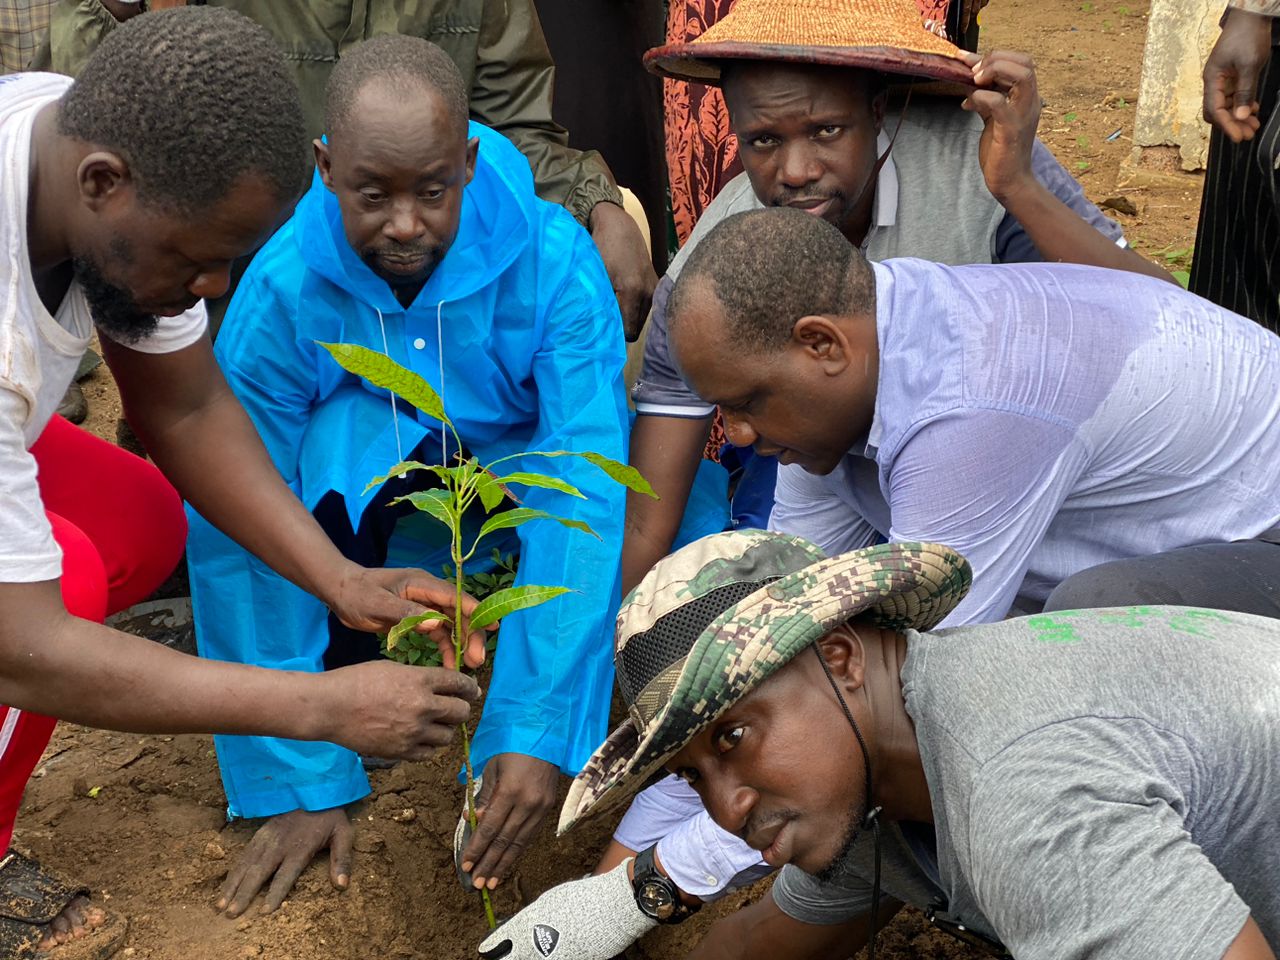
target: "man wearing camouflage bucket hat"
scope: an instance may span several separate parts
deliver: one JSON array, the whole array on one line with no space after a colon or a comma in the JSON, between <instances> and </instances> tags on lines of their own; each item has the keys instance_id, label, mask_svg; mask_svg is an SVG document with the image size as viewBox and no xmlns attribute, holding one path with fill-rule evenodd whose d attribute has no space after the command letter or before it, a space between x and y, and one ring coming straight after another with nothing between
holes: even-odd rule
<instances>
[{"instance_id":1,"label":"man wearing camouflage bucket hat","mask_svg":"<svg viewBox=\"0 0 1280 960\"><path fill-rule=\"evenodd\" d=\"M961 601L970 583L969 564L946 546L914 543L885 544L829 558L800 538L744 530L706 537L660 562L628 598L618 618L617 671L629 714L574 781L561 815L560 832L624 799L663 768L690 782L721 827L742 837L781 873L768 896L714 926L691 957L744 960L849 956L874 940L877 924L905 903L924 909L933 923L993 956L1097 959L1165 956L1233 960L1273 960L1280 937L1280 828L1272 812L1280 801L1280 728L1274 678L1280 670L1280 626L1270 619L1203 609L1161 606L1066 612L926 633ZM605 960L655 924L688 912L654 863L637 858L605 874L554 887L480 945L485 958Z\"/></svg>"}]
</instances>

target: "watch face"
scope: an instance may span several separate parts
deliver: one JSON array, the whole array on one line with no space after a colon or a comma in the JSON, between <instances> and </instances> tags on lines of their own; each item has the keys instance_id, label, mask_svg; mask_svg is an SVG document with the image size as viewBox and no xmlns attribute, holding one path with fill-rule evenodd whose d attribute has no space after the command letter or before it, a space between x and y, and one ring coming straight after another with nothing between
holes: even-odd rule
<instances>
[{"instance_id":1,"label":"watch face","mask_svg":"<svg viewBox=\"0 0 1280 960\"><path fill-rule=\"evenodd\" d=\"M636 896L637 904L644 913L653 918L660 921L668 919L674 912L675 906L673 895L667 887L659 882L650 880L642 884Z\"/></svg>"}]
</instances>

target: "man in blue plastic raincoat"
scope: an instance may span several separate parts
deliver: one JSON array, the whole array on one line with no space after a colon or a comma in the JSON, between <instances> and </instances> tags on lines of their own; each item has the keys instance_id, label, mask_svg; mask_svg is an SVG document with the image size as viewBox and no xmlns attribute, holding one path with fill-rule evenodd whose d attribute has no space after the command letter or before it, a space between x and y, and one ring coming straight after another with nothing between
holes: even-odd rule
<instances>
[{"instance_id":1,"label":"man in blue plastic raincoat","mask_svg":"<svg viewBox=\"0 0 1280 960\"><path fill-rule=\"evenodd\" d=\"M216 351L228 382L256 424L278 469L344 554L437 569L449 558L444 530L385 506L410 480L363 492L368 481L404 458L441 463L442 425L342 369L316 342L356 343L385 353L422 376L441 394L465 448L483 461L528 449L593 451L622 461L628 444L622 376L624 349L616 298L591 238L564 209L536 199L528 162L502 135L467 120L465 89L455 67L439 49L419 38L388 36L359 45L340 61L329 81L326 142L316 141L317 177L291 219L256 256L230 307ZM574 592L507 618L471 759L484 776L481 823L461 857L477 883L493 886L508 873L554 799L558 771L576 774L605 732L612 682L611 639L624 508L624 490L577 457L546 462L588 497L579 501L552 490L530 489L522 502L589 523L600 539L546 521L520 527L518 583L565 585ZM339 746L255 737L218 737L216 743L231 816L268 818L220 892L218 907L239 915L272 877L265 907L277 907L316 852L329 846L331 881L341 889L350 879L352 828L344 807L370 792L360 756ZM311 671L378 656L377 639L344 628L319 604L193 515L189 557L200 653L206 657ZM468 660L474 667L484 650L474 643Z\"/></svg>"}]
</instances>

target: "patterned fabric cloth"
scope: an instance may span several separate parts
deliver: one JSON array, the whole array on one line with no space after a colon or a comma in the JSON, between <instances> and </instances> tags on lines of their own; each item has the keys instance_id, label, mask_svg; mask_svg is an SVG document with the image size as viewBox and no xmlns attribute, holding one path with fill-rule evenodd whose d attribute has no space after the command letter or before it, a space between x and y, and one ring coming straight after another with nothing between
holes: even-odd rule
<instances>
[{"instance_id":1,"label":"patterned fabric cloth","mask_svg":"<svg viewBox=\"0 0 1280 960\"><path fill-rule=\"evenodd\" d=\"M42 42L49 25L53 8L58 0L0 0L0 74L22 71L28 69L35 54Z\"/></svg>"}]
</instances>

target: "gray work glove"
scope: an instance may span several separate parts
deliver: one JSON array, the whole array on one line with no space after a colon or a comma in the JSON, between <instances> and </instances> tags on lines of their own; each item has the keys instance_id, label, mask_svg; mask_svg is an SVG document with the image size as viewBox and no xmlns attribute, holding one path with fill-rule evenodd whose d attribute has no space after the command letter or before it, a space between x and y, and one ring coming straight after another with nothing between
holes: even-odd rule
<instances>
[{"instance_id":1,"label":"gray work glove","mask_svg":"<svg viewBox=\"0 0 1280 960\"><path fill-rule=\"evenodd\" d=\"M655 926L657 922L643 914L636 904L628 872L629 858L608 873L562 884L548 891L493 932L479 947L480 956L488 960L611 960Z\"/></svg>"}]
</instances>

